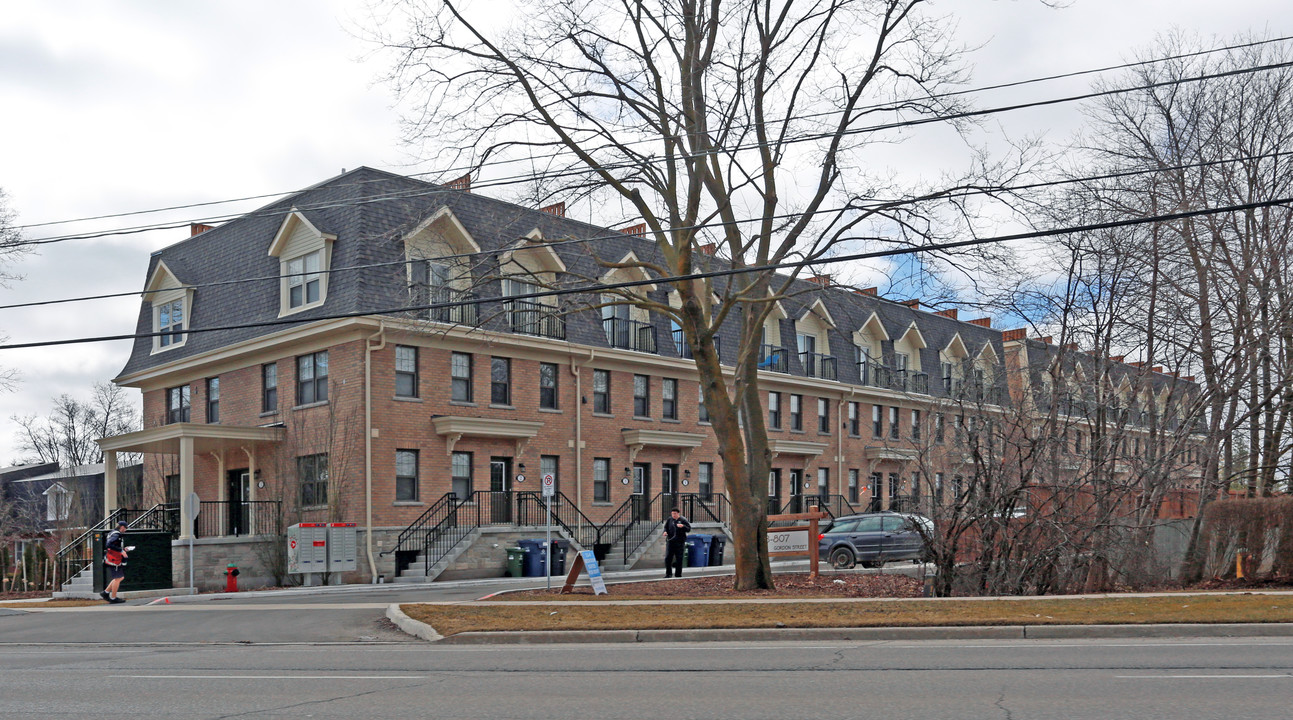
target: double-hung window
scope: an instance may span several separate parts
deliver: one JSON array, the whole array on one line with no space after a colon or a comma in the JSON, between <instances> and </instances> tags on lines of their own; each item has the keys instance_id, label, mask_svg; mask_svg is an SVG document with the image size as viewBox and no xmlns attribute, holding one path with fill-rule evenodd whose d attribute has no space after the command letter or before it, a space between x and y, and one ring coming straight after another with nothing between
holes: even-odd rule
<instances>
[{"instance_id":1,"label":"double-hung window","mask_svg":"<svg viewBox=\"0 0 1293 720\"><path fill-rule=\"evenodd\" d=\"M262 366L262 413L271 413L276 412L278 408L277 387L277 363L269 363Z\"/></svg>"},{"instance_id":2,"label":"double-hung window","mask_svg":"<svg viewBox=\"0 0 1293 720\"><path fill-rule=\"evenodd\" d=\"M414 398L418 397L419 382L418 363L418 347L397 345L395 349L395 393L396 397Z\"/></svg>"},{"instance_id":3,"label":"double-hung window","mask_svg":"<svg viewBox=\"0 0 1293 720\"><path fill-rule=\"evenodd\" d=\"M300 490L300 507L315 507L328 505L328 457L326 453L297 457L297 467Z\"/></svg>"},{"instance_id":4,"label":"double-hung window","mask_svg":"<svg viewBox=\"0 0 1293 720\"><path fill-rule=\"evenodd\" d=\"M860 410L858 402L848 402L848 413L849 435L856 437L860 435Z\"/></svg>"},{"instance_id":5,"label":"double-hung window","mask_svg":"<svg viewBox=\"0 0 1293 720\"><path fill-rule=\"evenodd\" d=\"M703 385L698 385L698 421L704 423L710 422L710 419L708 409L705 403L704 390Z\"/></svg>"},{"instance_id":6,"label":"double-hung window","mask_svg":"<svg viewBox=\"0 0 1293 720\"><path fill-rule=\"evenodd\" d=\"M634 417L650 417L650 399L649 395L650 379L648 375L634 375L633 379L634 399Z\"/></svg>"},{"instance_id":7,"label":"double-hung window","mask_svg":"<svg viewBox=\"0 0 1293 720\"><path fill-rule=\"evenodd\" d=\"M185 385L167 389L166 394L167 423L190 422L190 386Z\"/></svg>"},{"instance_id":8,"label":"double-hung window","mask_svg":"<svg viewBox=\"0 0 1293 720\"><path fill-rule=\"evenodd\" d=\"M328 400L328 351L323 351L297 357L297 405L305 405Z\"/></svg>"},{"instance_id":9,"label":"double-hung window","mask_svg":"<svg viewBox=\"0 0 1293 720\"><path fill-rule=\"evenodd\" d=\"M911 409L911 426L910 433L913 440L921 440L921 411L917 409Z\"/></svg>"},{"instance_id":10,"label":"double-hung window","mask_svg":"<svg viewBox=\"0 0 1293 720\"><path fill-rule=\"evenodd\" d=\"M396 450L395 475L395 501L400 502L414 502L419 499L418 476L418 450Z\"/></svg>"},{"instance_id":11,"label":"double-hung window","mask_svg":"<svg viewBox=\"0 0 1293 720\"><path fill-rule=\"evenodd\" d=\"M217 377L207 379L206 384L206 422L212 424L220 422L220 379Z\"/></svg>"},{"instance_id":12,"label":"double-hung window","mask_svg":"<svg viewBox=\"0 0 1293 720\"><path fill-rule=\"evenodd\" d=\"M850 503L856 504L860 503L859 478L859 471L856 469L848 469L848 498Z\"/></svg>"},{"instance_id":13,"label":"double-hung window","mask_svg":"<svg viewBox=\"0 0 1293 720\"><path fill-rule=\"evenodd\" d=\"M451 376L451 401L462 402L472 402L472 370L473 366L471 353L452 352L450 366Z\"/></svg>"},{"instance_id":14,"label":"double-hung window","mask_svg":"<svg viewBox=\"0 0 1293 720\"><path fill-rule=\"evenodd\" d=\"M712 499L713 491L713 463L709 462L700 462L698 465L698 492L702 500L708 500Z\"/></svg>"},{"instance_id":15,"label":"double-hung window","mask_svg":"<svg viewBox=\"0 0 1293 720\"><path fill-rule=\"evenodd\" d=\"M473 488L472 472L473 466L473 455L469 452L455 452L451 455L451 490L460 502L464 502L470 499Z\"/></svg>"},{"instance_id":16,"label":"double-hung window","mask_svg":"<svg viewBox=\"0 0 1293 720\"><path fill-rule=\"evenodd\" d=\"M872 419L873 427L873 438L883 438L883 408L879 405L873 405Z\"/></svg>"},{"instance_id":17,"label":"double-hung window","mask_svg":"<svg viewBox=\"0 0 1293 720\"><path fill-rule=\"evenodd\" d=\"M539 382L540 408L554 410L559 408L558 392L559 388L559 369L557 364L549 363L539 363Z\"/></svg>"},{"instance_id":18,"label":"double-hung window","mask_svg":"<svg viewBox=\"0 0 1293 720\"><path fill-rule=\"evenodd\" d=\"M794 394L790 394L790 423L792 431L803 431L802 399L802 395Z\"/></svg>"},{"instance_id":19,"label":"double-hung window","mask_svg":"<svg viewBox=\"0 0 1293 720\"><path fill-rule=\"evenodd\" d=\"M157 331L162 334L158 337L158 346L163 348L182 343L185 337L183 333L185 312L183 299L179 299L161 304L156 308L157 318Z\"/></svg>"},{"instance_id":20,"label":"double-hung window","mask_svg":"<svg viewBox=\"0 0 1293 720\"><path fill-rule=\"evenodd\" d=\"M323 250L320 249L295 258L289 259L286 264L288 295L288 308L292 309L318 302L321 298L321 275Z\"/></svg>"},{"instance_id":21,"label":"double-hung window","mask_svg":"<svg viewBox=\"0 0 1293 720\"><path fill-rule=\"evenodd\" d=\"M826 398L818 398L818 433L830 433L829 410L829 400Z\"/></svg>"},{"instance_id":22,"label":"double-hung window","mask_svg":"<svg viewBox=\"0 0 1293 720\"><path fill-rule=\"evenodd\" d=\"M594 398L593 409L594 413L611 414L611 386L610 371L606 370L593 370L593 394Z\"/></svg>"},{"instance_id":23,"label":"double-hung window","mask_svg":"<svg viewBox=\"0 0 1293 720\"><path fill-rule=\"evenodd\" d=\"M890 439L899 439L900 435L900 409L896 407L890 407L889 420L889 435Z\"/></svg>"},{"instance_id":24,"label":"double-hung window","mask_svg":"<svg viewBox=\"0 0 1293 720\"><path fill-rule=\"evenodd\" d=\"M678 383L677 379L665 378L662 381L661 397L662 395L662 417L665 419L674 420L678 419L677 398L677 387Z\"/></svg>"},{"instance_id":25,"label":"double-hung window","mask_svg":"<svg viewBox=\"0 0 1293 720\"><path fill-rule=\"evenodd\" d=\"M509 358L491 357L491 391L490 402L494 405L511 405L511 367Z\"/></svg>"},{"instance_id":26,"label":"double-hung window","mask_svg":"<svg viewBox=\"0 0 1293 720\"><path fill-rule=\"evenodd\" d=\"M610 459L606 458L594 458L593 463L593 501L597 503L610 503Z\"/></svg>"},{"instance_id":27,"label":"double-hung window","mask_svg":"<svg viewBox=\"0 0 1293 720\"><path fill-rule=\"evenodd\" d=\"M768 398L768 422L770 429L780 430L782 426L781 393L777 392L770 392Z\"/></svg>"}]
</instances>

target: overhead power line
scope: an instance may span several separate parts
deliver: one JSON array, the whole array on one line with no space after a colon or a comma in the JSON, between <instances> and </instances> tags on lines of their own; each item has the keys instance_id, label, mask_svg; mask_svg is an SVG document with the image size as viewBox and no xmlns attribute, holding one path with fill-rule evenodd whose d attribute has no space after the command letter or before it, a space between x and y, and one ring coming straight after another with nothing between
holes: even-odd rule
<instances>
[{"instance_id":1,"label":"overhead power line","mask_svg":"<svg viewBox=\"0 0 1293 720\"><path fill-rule=\"evenodd\" d=\"M595 294L667 282L684 282L745 274L819 266L936 251L1119 228L1212 215L1293 204L1293 196L1276 199L1122 220L942 243L916 247L907 247L753 267L745 267L612 283L596 283L580 286L512 295L498 300L512 301L581 294ZM362 311L321 315L309 318L289 318L202 328L184 328L183 334L293 325L332 320L452 308L478 304L476 299L418 305L407 305ZM173 331L76 338L0 345L0 350L8 350L138 339L177 334Z\"/></svg>"},{"instance_id":2,"label":"overhead power line","mask_svg":"<svg viewBox=\"0 0 1293 720\"><path fill-rule=\"evenodd\" d=\"M776 145L810 142L841 136L849 136L987 116L994 114L1112 96L1126 93L1272 70L1293 66L1293 61L1248 67L1131 87L1110 89L1008 105L871 125L838 131L796 135L777 142ZM193 222L218 222L239 217L271 217L286 215L290 209L270 212L215 216L187 221L144 225L98 232L61 235L16 242L14 246L33 246L185 227ZM440 186L422 191L412 191L325 204L310 209L343 207L414 198L423 195L453 191ZM587 174L586 167L533 175L521 175L477 183L475 189L509 185L536 179L556 179ZM715 154L757 149L770 144L757 142L690 154L689 158L699 158ZM643 164L665 162L665 158L643 158L637 160L603 164L603 169L619 169Z\"/></svg>"},{"instance_id":3,"label":"overhead power line","mask_svg":"<svg viewBox=\"0 0 1293 720\"><path fill-rule=\"evenodd\" d=\"M1026 191L1073 184L1084 184L1143 175L1184 170L1293 155L1292 150L1247 156L1124 171L1072 178L1067 178L992 189L981 188L960 190L929 199L958 198L987 194ZM333 274L409 264L422 259L403 259L399 260L322 269L314 272L269 275L183 285L172 289L195 290L213 287L263 282L278 282L284 278L312 275ZM146 289L0 305L0 310L16 309L145 295ZM881 200L851 208L828 208L818 212L827 214L853 209L860 211L882 209L928 200L918 198ZM623 234L617 230L606 234L545 242L545 248L594 243L603 240L623 238ZM671 231L721 228L733 224L762 223L762 216L729 221L716 221L687 226L670 227ZM436 260L453 260L468 259L505 252L500 249L437 256ZM798 212L773 215L773 219L797 218Z\"/></svg>"}]
</instances>

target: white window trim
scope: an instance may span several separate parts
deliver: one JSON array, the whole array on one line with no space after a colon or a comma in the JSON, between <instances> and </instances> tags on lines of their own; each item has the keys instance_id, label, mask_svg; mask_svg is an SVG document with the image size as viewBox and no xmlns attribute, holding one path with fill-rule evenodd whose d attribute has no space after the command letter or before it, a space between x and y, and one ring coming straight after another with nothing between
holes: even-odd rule
<instances>
[{"instance_id":1,"label":"white window trim","mask_svg":"<svg viewBox=\"0 0 1293 720\"><path fill-rule=\"evenodd\" d=\"M143 299L150 304L151 319L150 323L151 333L161 333L160 311L163 306L169 306L178 300L182 303L184 332L179 340L162 346L160 334L153 334L150 355L185 346L189 335L188 330L191 326L193 303L193 288L185 288L182 283L166 265L164 261L159 262L147 284Z\"/></svg>"},{"instance_id":2,"label":"white window trim","mask_svg":"<svg viewBox=\"0 0 1293 720\"><path fill-rule=\"evenodd\" d=\"M321 232L300 213L294 209L284 220L269 249L269 255L280 259L280 309L277 317L284 317L321 306L327 301L333 245L336 235ZM290 292L289 263L310 255L320 251L319 283L319 299L313 302L307 302L295 307L289 305ZM298 238L293 242L298 226L304 226L306 239Z\"/></svg>"}]
</instances>

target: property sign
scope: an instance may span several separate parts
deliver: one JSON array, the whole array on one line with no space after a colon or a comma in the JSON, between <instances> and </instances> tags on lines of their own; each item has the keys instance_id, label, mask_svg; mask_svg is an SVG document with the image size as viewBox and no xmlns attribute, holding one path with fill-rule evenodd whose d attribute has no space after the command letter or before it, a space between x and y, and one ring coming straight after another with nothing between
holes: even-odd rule
<instances>
[{"instance_id":1,"label":"property sign","mask_svg":"<svg viewBox=\"0 0 1293 720\"><path fill-rule=\"evenodd\" d=\"M807 529L794 529L790 530L770 530L768 534L768 545L769 553L792 553L805 555L809 553L809 533Z\"/></svg>"},{"instance_id":2,"label":"property sign","mask_svg":"<svg viewBox=\"0 0 1293 720\"><path fill-rule=\"evenodd\" d=\"M596 595L609 594L601 573L600 566L593 551L583 550L576 557L569 572L561 592L563 594L571 592L581 573L586 570L592 587Z\"/></svg>"}]
</instances>

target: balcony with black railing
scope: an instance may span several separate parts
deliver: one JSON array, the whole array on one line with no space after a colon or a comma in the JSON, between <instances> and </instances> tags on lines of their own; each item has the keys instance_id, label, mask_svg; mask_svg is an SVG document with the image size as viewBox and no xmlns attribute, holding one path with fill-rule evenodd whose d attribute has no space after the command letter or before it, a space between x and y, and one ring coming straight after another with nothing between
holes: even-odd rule
<instances>
[{"instance_id":1,"label":"balcony with black railing","mask_svg":"<svg viewBox=\"0 0 1293 720\"><path fill-rule=\"evenodd\" d=\"M830 380L837 380L837 362L835 356L809 352L800 352L799 357L801 365L806 376Z\"/></svg>"},{"instance_id":2,"label":"balcony with black railing","mask_svg":"<svg viewBox=\"0 0 1293 720\"><path fill-rule=\"evenodd\" d=\"M614 317L602 319L603 327L608 343L611 347L649 353L657 353L657 343L656 328L649 323Z\"/></svg>"},{"instance_id":3,"label":"balcony with black railing","mask_svg":"<svg viewBox=\"0 0 1293 720\"><path fill-rule=\"evenodd\" d=\"M675 349L679 357L690 359L694 357L691 346L686 340L684 331L680 328L676 328L672 330L672 337ZM715 351L721 358L722 353L721 337L716 336L712 338Z\"/></svg>"},{"instance_id":4,"label":"balcony with black railing","mask_svg":"<svg viewBox=\"0 0 1293 720\"><path fill-rule=\"evenodd\" d=\"M280 502L276 500L262 501L238 501L201 501L198 515L195 519L196 527L195 537L230 537L280 534L282 530L282 519L280 511Z\"/></svg>"},{"instance_id":5,"label":"balcony with black railing","mask_svg":"<svg viewBox=\"0 0 1293 720\"><path fill-rule=\"evenodd\" d=\"M504 303L510 327L512 332L561 340L566 339L566 324L565 319L556 308L538 302L523 300L512 300Z\"/></svg>"},{"instance_id":6,"label":"balcony with black railing","mask_svg":"<svg viewBox=\"0 0 1293 720\"><path fill-rule=\"evenodd\" d=\"M762 344L760 347L759 369L783 373L788 373L787 351L782 347L769 344Z\"/></svg>"},{"instance_id":7,"label":"balcony with black railing","mask_svg":"<svg viewBox=\"0 0 1293 720\"><path fill-rule=\"evenodd\" d=\"M422 289L414 294L414 304L419 306L428 305L446 305L443 307L419 308L417 312L419 317L436 322L467 325L477 325L479 316L479 297L473 293L442 286L434 286Z\"/></svg>"}]
</instances>

